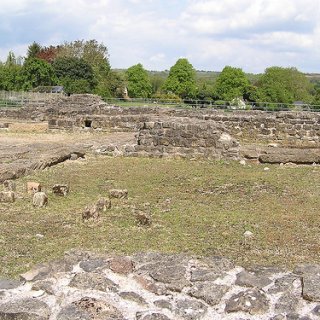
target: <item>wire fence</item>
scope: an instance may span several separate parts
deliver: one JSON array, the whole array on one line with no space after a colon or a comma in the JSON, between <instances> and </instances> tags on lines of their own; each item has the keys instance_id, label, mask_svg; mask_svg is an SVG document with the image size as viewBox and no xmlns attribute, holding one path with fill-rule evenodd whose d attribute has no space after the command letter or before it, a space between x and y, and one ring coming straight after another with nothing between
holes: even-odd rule
<instances>
[{"instance_id":1,"label":"wire fence","mask_svg":"<svg viewBox=\"0 0 320 320\"><path fill-rule=\"evenodd\" d=\"M0 107L20 107L24 105L32 103L32 104L42 106L40 105L45 105L46 102L55 98L56 98L62 94L56 93L48 93L32 92L28 92L4 91L0 91Z\"/></svg>"},{"instance_id":2,"label":"wire fence","mask_svg":"<svg viewBox=\"0 0 320 320\"><path fill-rule=\"evenodd\" d=\"M234 99L232 102L217 100L173 99L143 98L107 98L103 100L111 105L127 107L145 106L146 107L158 106L194 109L202 109L204 108L219 109L227 111L238 110L249 110L274 111L299 111L320 112L320 105L316 105L300 102L296 102L291 104L285 103L255 102L250 102L239 99ZM63 93L28 92L0 91L0 107L20 107L27 104L30 104L42 106L48 102L64 95Z\"/></svg>"},{"instance_id":3,"label":"wire fence","mask_svg":"<svg viewBox=\"0 0 320 320\"><path fill-rule=\"evenodd\" d=\"M315 105L301 102L291 103L292 104L284 103L256 102L251 102L240 100L241 99L232 102L217 100L202 100L186 99L182 100L172 99L161 99L139 98L133 98L129 99L121 98L108 98L104 100L109 104L126 107L137 106L156 106L158 105L170 107L176 107L198 109L208 108L226 110L250 110L273 111L299 111L320 112L320 105Z\"/></svg>"}]
</instances>

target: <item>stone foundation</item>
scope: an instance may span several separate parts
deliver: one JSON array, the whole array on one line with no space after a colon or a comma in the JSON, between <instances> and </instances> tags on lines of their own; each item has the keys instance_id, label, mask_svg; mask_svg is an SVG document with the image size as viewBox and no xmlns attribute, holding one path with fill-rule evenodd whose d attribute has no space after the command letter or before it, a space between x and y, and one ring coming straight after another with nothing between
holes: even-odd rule
<instances>
[{"instance_id":1,"label":"stone foundation","mask_svg":"<svg viewBox=\"0 0 320 320\"><path fill-rule=\"evenodd\" d=\"M0 280L0 319L49 320L104 319L131 320L182 320L259 319L263 320L294 319L320 319L320 265L298 265L293 272L274 267L259 267L247 269L237 266L227 259L215 256L199 258L187 256L182 254L174 255L155 253L140 253L127 257L73 251L66 254L62 260L37 266L32 270L22 275L20 281L4 279Z\"/></svg>"},{"instance_id":2,"label":"stone foundation","mask_svg":"<svg viewBox=\"0 0 320 320\"><path fill-rule=\"evenodd\" d=\"M238 145L245 150L242 154L246 154L246 145L253 144L267 145L272 144L276 145L280 153L285 148L288 156L283 157L275 155L273 151L271 156L264 156L270 152L265 149L262 154L258 154L259 147L256 151L257 155L254 159L265 162L272 158L271 162L280 163L284 157L290 162L303 163L319 163L320 143L320 113L312 112L269 112L245 110L241 111L229 111L210 109L181 109L154 107L117 107L106 104L99 97L90 95L76 95L69 97L60 97L51 101L45 106L28 106L18 109L13 108L5 109L0 109L0 118L6 118L6 124L10 118L38 121L48 121L49 129L56 130L122 132L137 132L137 144L135 148L127 148L123 154L136 156L141 155L162 157L163 156L176 156L188 158L194 158L203 157L213 159L239 159ZM228 144L219 140L223 133L230 136ZM312 154L308 159L303 159L303 153ZM5 130L10 130L10 124L5 126ZM297 148L291 152L289 148ZM151 128L150 124L156 126ZM294 155L298 155L297 160Z\"/></svg>"},{"instance_id":3,"label":"stone foundation","mask_svg":"<svg viewBox=\"0 0 320 320\"><path fill-rule=\"evenodd\" d=\"M205 121L176 118L168 118L167 121L145 122L137 135L137 145L133 154L139 154L160 157L204 158L211 159L231 159L235 160L239 159L239 143L227 133L227 131L223 125L219 125Z\"/></svg>"}]
</instances>

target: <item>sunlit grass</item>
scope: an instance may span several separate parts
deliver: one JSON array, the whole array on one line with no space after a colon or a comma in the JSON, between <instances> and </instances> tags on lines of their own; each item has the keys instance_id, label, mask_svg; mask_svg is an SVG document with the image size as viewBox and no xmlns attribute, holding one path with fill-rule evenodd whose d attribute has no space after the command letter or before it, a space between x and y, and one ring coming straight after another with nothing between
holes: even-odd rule
<instances>
[{"instance_id":1,"label":"sunlit grass","mask_svg":"<svg viewBox=\"0 0 320 320\"><path fill-rule=\"evenodd\" d=\"M262 165L242 166L235 162L190 161L136 158L117 158L101 157L81 161L67 162L24 178L17 181L19 199L13 204L1 204L0 213L0 275L5 276L14 276L28 269L34 264L58 258L67 250L74 248L130 254L134 252L152 250L167 252L185 252L198 255L222 255L230 258L243 265L272 264L291 266L297 262L313 261L320 262L320 239L319 235L320 219L320 168L311 166L307 167L291 167L270 166L270 171L264 171ZM95 223L84 223L81 218L81 213L86 205L95 203L99 197L108 195L108 188L128 188L129 196L128 200L113 200L112 209L102 214L100 221ZM49 204L47 208L41 209L33 208L31 198L25 192L25 181L40 181L49 195ZM142 208L149 207L152 217L152 227L142 227L137 225L132 211L134 207ZM67 198L55 197L51 192L51 187L57 183L69 183L71 190ZM250 246L243 245L243 233L247 230L254 232L254 238ZM43 234L42 238L36 234Z\"/></svg>"}]
</instances>

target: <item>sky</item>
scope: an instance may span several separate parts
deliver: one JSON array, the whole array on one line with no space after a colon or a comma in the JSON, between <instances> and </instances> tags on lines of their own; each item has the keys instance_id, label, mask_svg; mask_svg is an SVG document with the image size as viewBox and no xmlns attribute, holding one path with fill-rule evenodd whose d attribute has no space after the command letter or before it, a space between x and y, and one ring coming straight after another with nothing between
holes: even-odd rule
<instances>
[{"instance_id":1,"label":"sky","mask_svg":"<svg viewBox=\"0 0 320 320\"><path fill-rule=\"evenodd\" d=\"M295 67L304 72L313 72L320 73L320 0L64 0L1 0L0 9L0 60L4 61L9 51L22 56L26 55L28 45L35 41L44 46L57 45L67 41L95 39L108 47L111 68L127 68L140 62L148 70L168 70L180 58L187 58L197 70L220 71L227 65L242 68L245 72L260 73L270 66Z\"/></svg>"}]
</instances>

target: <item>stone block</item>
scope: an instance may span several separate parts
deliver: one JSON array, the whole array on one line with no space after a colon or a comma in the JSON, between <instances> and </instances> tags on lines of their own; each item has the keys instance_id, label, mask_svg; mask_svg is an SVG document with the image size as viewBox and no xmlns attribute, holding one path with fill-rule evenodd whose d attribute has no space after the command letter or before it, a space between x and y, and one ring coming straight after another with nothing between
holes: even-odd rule
<instances>
[{"instance_id":1,"label":"stone block","mask_svg":"<svg viewBox=\"0 0 320 320\"><path fill-rule=\"evenodd\" d=\"M40 183L36 182L27 182L26 187L27 193L31 195L32 195L37 192L40 192L42 187Z\"/></svg>"},{"instance_id":2,"label":"stone block","mask_svg":"<svg viewBox=\"0 0 320 320\"><path fill-rule=\"evenodd\" d=\"M39 207L39 208L47 206L48 202L48 198L46 194L47 193L41 192L35 192L33 198L33 206L35 207Z\"/></svg>"},{"instance_id":3,"label":"stone block","mask_svg":"<svg viewBox=\"0 0 320 320\"><path fill-rule=\"evenodd\" d=\"M55 184L52 188L53 194L57 195L58 196L62 196L66 197L69 192L69 187L68 185L60 184Z\"/></svg>"},{"instance_id":4,"label":"stone block","mask_svg":"<svg viewBox=\"0 0 320 320\"><path fill-rule=\"evenodd\" d=\"M0 192L0 202L5 203L11 203L15 202L15 197L16 199L15 193L12 191L4 191Z\"/></svg>"}]
</instances>

